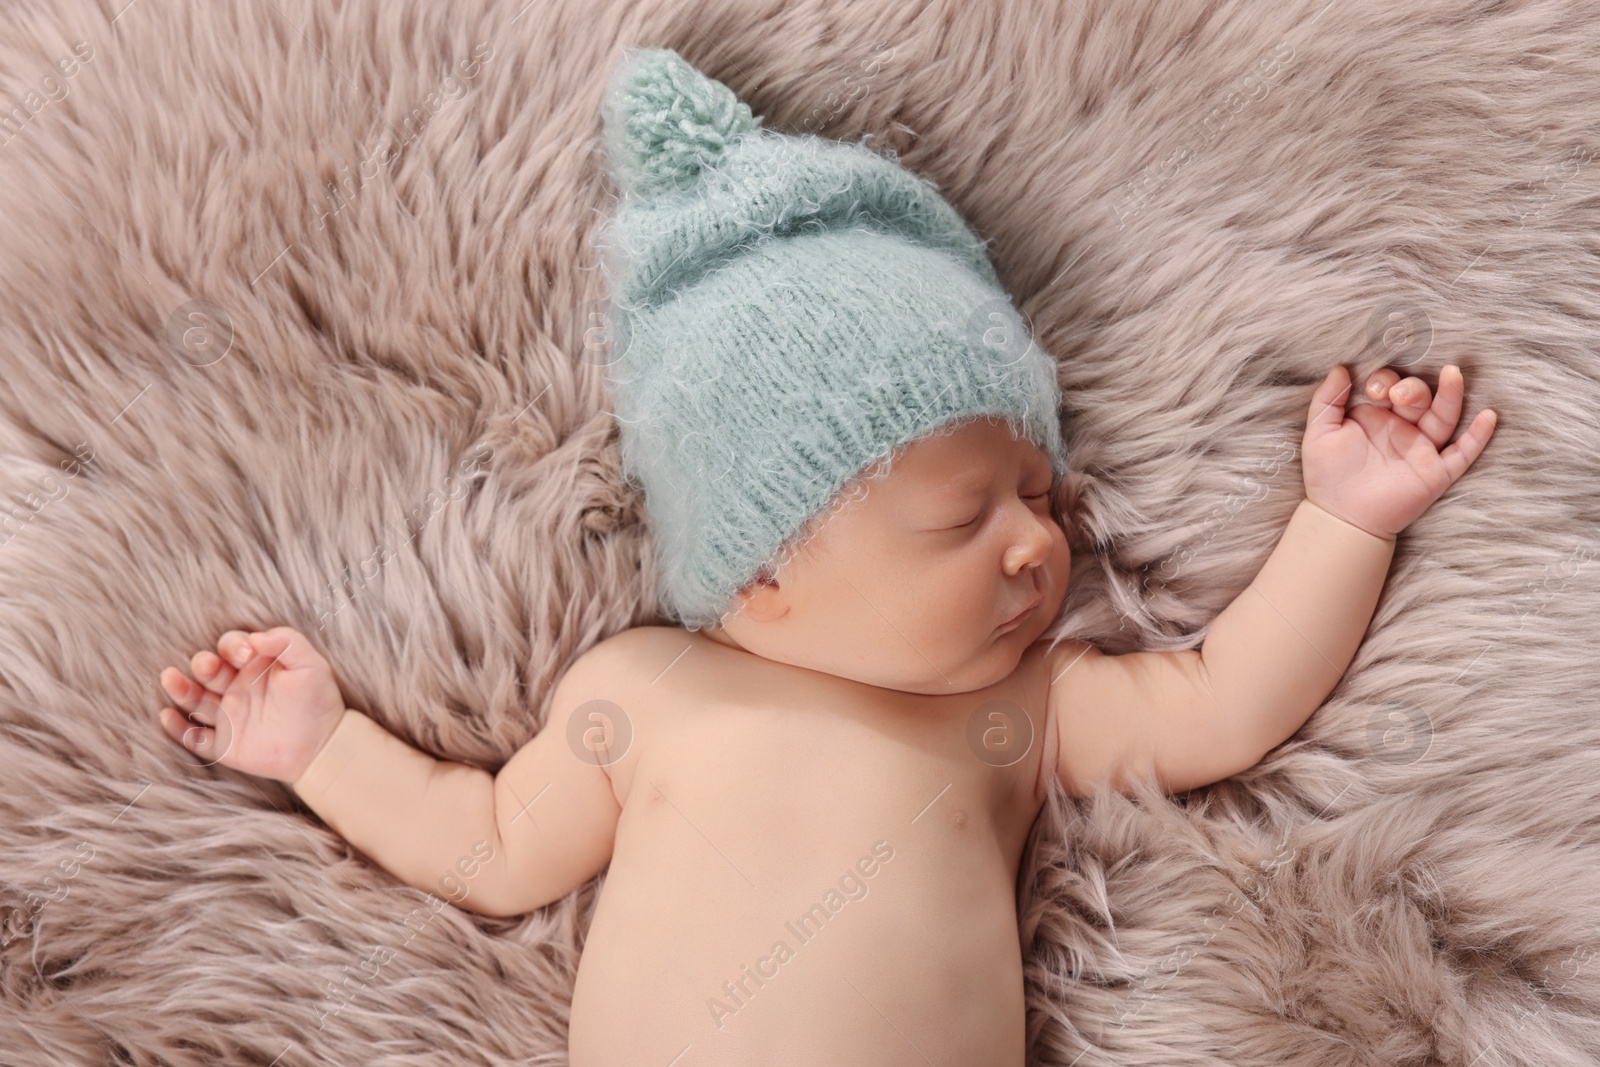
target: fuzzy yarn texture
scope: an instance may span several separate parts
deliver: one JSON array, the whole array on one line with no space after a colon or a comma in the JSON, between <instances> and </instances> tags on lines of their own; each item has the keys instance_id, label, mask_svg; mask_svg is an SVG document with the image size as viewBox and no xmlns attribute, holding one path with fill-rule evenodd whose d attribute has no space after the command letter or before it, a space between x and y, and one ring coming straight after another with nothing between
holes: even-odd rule
<instances>
[{"instance_id":1,"label":"fuzzy yarn texture","mask_svg":"<svg viewBox=\"0 0 1600 1067\"><path fill-rule=\"evenodd\" d=\"M0 43L0 541L0 1061L10 1067L115 1064L563 1064L571 983L604 876L531 916L491 921L396 882L309 814L284 786L197 764L158 732L159 674L234 627L298 626L333 662L348 701L426 752L495 769L541 728L554 682L575 656L610 633L653 620L658 570L642 497L625 482L602 356L605 284L589 240L610 204L599 112L606 76L625 46L668 46L729 87L774 129L890 147L988 238L997 273L1058 370L1072 467L1060 489L1075 557L1068 600L1051 630L1122 650L1197 646L1209 621L1248 585L1301 497L1298 448L1311 389L1339 361L1358 379L1386 363L1429 380L1455 361L1468 383L1463 424L1486 405L1502 416L1484 455L1400 540L1369 634L1324 706L1255 769L1187 795L1050 797L1018 879L1029 1065L1591 1065L1600 1059L1600 661L1596 660L1600 372L1600 7L1557 0L1292 0L721 4L709 0L182 3L6 3Z\"/></svg>"},{"instance_id":2,"label":"fuzzy yarn texture","mask_svg":"<svg viewBox=\"0 0 1600 1067\"><path fill-rule=\"evenodd\" d=\"M746 105L671 49L627 49L608 80L603 135L622 204L595 243L605 255L612 298L610 373L625 476L644 491L654 540L663 613L694 631L722 620L740 588L795 549L851 481L869 467L886 474L898 449L939 426L980 416L1003 417L1047 453L1057 478L1066 468L1054 361L1033 342L975 235L931 184L862 145L762 130Z\"/></svg>"}]
</instances>

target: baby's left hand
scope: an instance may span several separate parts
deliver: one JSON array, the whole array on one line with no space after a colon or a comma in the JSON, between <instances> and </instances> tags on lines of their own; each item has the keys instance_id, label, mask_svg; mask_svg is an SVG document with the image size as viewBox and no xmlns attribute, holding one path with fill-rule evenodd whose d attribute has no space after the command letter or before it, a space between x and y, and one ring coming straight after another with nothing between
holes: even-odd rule
<instances>
[{"instance_id":1,"label":"baby's left hand","mask_svg":"<svg viewBox=\"0 0 1600 1067\"><path fill-rule=\"evenodd\" d=\"M1424 512L1464 472L1483 449L1499 420L1492 409L1481 410L1457 441L1445 448L1459 420L1463 396L1463 378L1459 367L1450 364L1441 369L1437 397L1419 377L1400 378L1387 367L1367 377L1366 394L1375 403L1356 405L1345 414L1345 401L1352 384L1345 368L1337 364L1315 391L1302 444L1302 470L1307 499L1340 518L1378 536L1391 539ZM1393 408L1377 406L1386 399Z\"/></svg>"}]
</instances>

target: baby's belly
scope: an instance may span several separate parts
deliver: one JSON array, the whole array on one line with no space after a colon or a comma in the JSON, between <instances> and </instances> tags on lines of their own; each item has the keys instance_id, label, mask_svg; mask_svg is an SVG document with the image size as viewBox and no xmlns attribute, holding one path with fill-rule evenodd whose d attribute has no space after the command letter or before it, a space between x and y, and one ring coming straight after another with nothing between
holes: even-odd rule
<instances>
[{"instance_id":1,"label":"baby's belly","mask_svg":"<svg viewBox=\"0 0 1600 1067\"><path fill-rule=\"evenodd\" d=\"M1022 1067L1025 1035L1023 981L1014 902L1016 859L998 839L979 788L944 776L916 784L862 786L847 774L796 784L772 770L743 765L743 780L712 790L681 782L635 782L646 795L630 799L578 972L568 1037L573 1067L860 1064L875 1067Z\"/></svg>"}]
</instances>

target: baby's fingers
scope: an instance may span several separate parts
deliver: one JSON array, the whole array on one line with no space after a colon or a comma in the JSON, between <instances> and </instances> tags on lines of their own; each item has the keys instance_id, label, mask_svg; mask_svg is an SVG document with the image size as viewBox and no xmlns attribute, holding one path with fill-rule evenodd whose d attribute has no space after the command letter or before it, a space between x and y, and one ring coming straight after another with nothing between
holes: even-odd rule
<instances>
[{"instance_id":1,"label":"baby's fingers","mask_svg":"<svg viewBox=\"0 0 1600 1067\"><path fill-rule=\"evenodd\" d=\"M1379 406L1384 406L1388 399L1390 391L1395 384L1400 380L1400 374L1389 368L1380 368L1369 375L1365 385L1365 392L1368 400Z\"/></svg>"},{"instance_id":2,"label":"baby's fingers","mask_svg":"<svg viewBox=\"0 0 1600 1067\"><path fill-rule=\"evenodd\" d=\"M1429 409L1433 398L1430 390L1426 383L1420 378L1413 376L1395 383L1386 394L1394 414L1416 425Z\"/></svg>"},{"instance_id":3,"label":"baby's fingers","mask_svg":"<svg viewBox=\"0 0 1600 1067\"><path fill-rule=\"evenodd\" d=\"M1427 383L1420 378L1413 376L1402 379L1394 369L1385 367L1377 370L1368 376L1364 389L1365 396L1373 406L1389 409L1412 424L1416 424L1429 407L1432 397Z\"/></svg>"},{"instance_id":4,"label":"baby's fingers","mask_svg":"<svg viewBox=\"0 0 1600 1067\"><path fill-rule=\"evenodd\" d=\"M1437 449L1450 440L1460 416L1463 397L1463 377L1459 367L1455 365L1447 365L1440 370L1438 391L1431 404L1415 422L1418 428Z\"/></svg>"},{"instance_id":5,"label":"baby's fingers","mask_svg":"<svg viewBox=\"0 0 1600 1067\"><path fill-rule=\"evenodd\" d=\"M159 721L164 733L174 741L186 749L193 751L191 744L193 737L186 737L186 733L192 730L197 725L176 709L169 706L162 708L159 714Z\"/></svg>"},{"instance_id":6,"label":"baby's fingers","mask_svg":"<svg viewBox=\"0 0 1600 1067\"><path fill-rule=\"evenodd\" d=\"M1441 451L1439 455L1453 483L1462 475L1482 451L1497 425L1498 417L1494 409L1483 409L1472 421L1457 441Z\"/></svg>"},{"instance_id":7,"label":"baby's fingers","mask_svg":"<svg viewBox=\"0 0 1600 1067\"><path fill-rule=\"evenodd\" d=\"M201 766L208 766L218 761L224 750L216 729L193 721L171 707L164 707L160 713L160 723L165 734L180 746L201 760Z\"/></svg>"},{"instance_id":8,"label":"baby's fingers","mask_svg":"<svg viewBox=\"0 0 1600 1067\"><path fill-rule=\"evenodd\" d=\"M250 660L254 653L249 640L249 636L245 631L234 629L225 632L219 637L217 647L217 656L237 669L241 668Z\"/></svg>"},{"instance_id":9,"label":"baby's fingers","mask_svg":"<svg viewBox=\"0 0 1600 1067\"><path fill-rule=\"evenodd\" d=\"M235 674L235 669L215 653L203 650L193 654L190 663L190 673L195 681L219 696L226 691Z\"/></svg>"},{"instance_id":10,"label":"baby's fingers","mask_svg":"<svg viewBox=\"0 0 1600 1067\"><path fill-rule=\"evenodd\" d=\"M184 714L206 724L214 722L214 709L217 703L215 695L205 687L191 680L176 668L166 667L158 677L163 689Z\"/></svg>"},{"instance_id":11,"label":"baby's fingers","mask_svg":"<svg viewBox=\"0 0 1600 1067\"><path fill-rule=\"evenodd\" d=\"M248 687L258 685L276 661L276 656L262 657L257 644L262 640L263 634L238 630L229 630L218 639L218 651L220 656L233 664L236 669L229 683L235 680Z\"/></svg>"}]
</instances>

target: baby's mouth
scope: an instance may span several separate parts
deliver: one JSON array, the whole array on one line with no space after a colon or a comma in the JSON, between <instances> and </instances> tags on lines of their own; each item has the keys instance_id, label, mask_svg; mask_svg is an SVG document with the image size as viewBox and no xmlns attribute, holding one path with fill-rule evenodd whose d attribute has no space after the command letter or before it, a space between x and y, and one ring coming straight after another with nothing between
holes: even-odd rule
<instances>
[{"instance_id":1,"label":"baby's mouth","mask_svg":"<svg viewBox=\"0 0 1600 1067\"><path fill-rule=\"evenodd\" d=\"M1024 621L1043 601L1044 597L1042 593L1036 597L1018 614L1000 625L998 629L1007 629Z\"/></svg>"}]
</instances>

